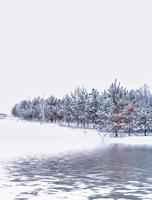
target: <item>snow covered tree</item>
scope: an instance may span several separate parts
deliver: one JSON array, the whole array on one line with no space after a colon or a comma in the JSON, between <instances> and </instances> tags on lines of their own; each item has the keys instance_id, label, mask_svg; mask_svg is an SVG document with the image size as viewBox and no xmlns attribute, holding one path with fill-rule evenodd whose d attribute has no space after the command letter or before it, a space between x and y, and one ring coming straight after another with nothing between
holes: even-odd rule
<instances>
[{"instance_id":1,"label":"snow covered tree","mask_svg":"<svg viewBox=\"0 0 152 200\"><path fill-rule=\"evenodd\" d=\"M149 88L148 89L147 85L145 85L137 91L135 107L134 112L134 126L135 132L140 133L144 133L145 137L147 134L147 133L152 131L152 115L151 98L151 94Z\"/></svg>"},{"instance_id":2,"label":"snow covered tree","mask_svg":"<svg viewBox=\"0 0 152 200\"><path fill-rule=\"evenodd\" d=\"M32 101L32 105L31 103L32 107L32 117L34 121L41 121L42 119L42 114L43 110L42 109L42 105L43 99L39 97L34 98Z\"/></svg>"},{"instance_id":3,"label":"snow covered tree","mask_svg":"<svg viewBox=\"0 0 152 200\"><path fill-rule=\"evenodd\" d=\"M124 122L123 131L129 134L127 135L130 136L133 131L133 117L134 103L131 101L130 101L127 106L125 110Z\"/></svg>"},{"instance_id":4,"label":"snow covered tree","mask_svg":"<svg viewBox=\"0 0 152 200\"><path fill-rule=\"evenodd\" d=\"M59 100L53 96L51 96L47 99L46 100L44 110L46 120L49 122L49 121L52 122L56 122L58 120L59 116L58 110Z\"/></svg>"},{"instance_id":5,"label":"snow covered tree","mask_svg":"<svg viewBox=\"0 0 152 200\"><path fill-rule=\"evenodd\" d=\"M18 104L15 104L12 108L11 113L14 117L19 117Z\"/></svg>"},{"instance_id":6,"label":"snow covered tree","mask_svg":"<svg viewBox=\"0 0 152 200\"><path fill-rule=\"evenodd\" d=\"M107 91L104 91L101 95L100 94L98 99L99 101L99 107L97 111L98 121L98 129L102 130L100 131L109 132L110 130L109 124L110 112L110 102L108 98L108 94Z\"/></svg>"},{"instance_id":7,"label":"snow covered tree","mask_svg":"<svg viewBox=\"0 0 152 200\"><path fill-rule=\"evenodd\" d=\"M111 84L110 88L108 90L108 99L110 103L109 124L110 122L111 127L114 132L116 137L118 137L118 132L124 123L125 115L125 111L126 107L128 104L127 93L126 88L125 90L122 86L121 87L119 82L118 84L116 79L115 82Z\"/></svg>"},{"instance_id":8,"label":"snow covered tree","mask_svg":"<svg viewBox=\"0 0 152 200\"><path fill-rule=\"evenodd\" d=\"M66 95L63 99L63 103L62 101L63 105L63 113L64 121L68 123L68 127L69 125L69 123L72 122L73 118L72 117L72 101L71 97L68 96L70 95Z\"/></svg>"},{"instance_id":9,"label":"snow covered tree","mask_svg":"<svg viewBox=\"0 0 152 200\"><path fill-rule=\"evenodd\" d=\"M71 104L72 114L74 121L76 121L77 125L78 127L80 123L82 126L83 124L84 128L87 122L87 104L89 95L88 94L87 90L84 88L77 87L73 93L71 93L72 105Z\"/></svg>"},{"instance_id":10,"label":"snow covered tree","mask_svg":"<svg viewBox=\"0 0 152 200\"><path fill-rule=\"evenodd\" d=\"M99 98L100 96L99 97L99 92L95 89L93 88L91 92L92 93L89 93L88 105L87 106L88 121L94 125L94 128L95 126L99 121L98 111L100 106Z\"/></svg>"}]
</instances>

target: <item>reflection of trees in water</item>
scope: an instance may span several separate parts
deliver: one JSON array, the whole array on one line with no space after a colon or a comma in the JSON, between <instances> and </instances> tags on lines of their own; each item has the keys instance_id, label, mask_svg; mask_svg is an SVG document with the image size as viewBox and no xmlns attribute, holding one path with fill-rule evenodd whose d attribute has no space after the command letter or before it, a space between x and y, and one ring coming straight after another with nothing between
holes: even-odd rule
<instances>
[{"instance_id":1,"label":"reflection of trees in water","mask_svg":"<svg viewBox=\"0 0 152 200\"><path fill-rule=\"evenodd\" d=\"M47 190L48 193L62 191L66 192L80 189L87 190L91 190L98 194L94 198L102 197L102 189L107 187L108 188L114 188L110 194L106 194L107 199L113 196L123 198L125 197L123 193L116 191L119 189L125 189L125 187L129 181L137 181L139 185L136 185L138 188L137 194L140 193L141 187L143 187L146 180L150 175L152 163L151 154L152 156L152 150L144 147L143 148L139 148L123 147L117 144L108 148L95 150L96 151L88 152L71 154L57 157L47 157L43 156L39 157L33 157L16 161L11 163L11 167L7 165L7 171L8 169L11 178L11 182L14 182L19 185L25 186L30 184L35 185L41 190ZM30 193L33 195L37 195L39 191L34 190ZM45 183L48 186L44 188L41 188L41 184Z\"/></svg>"}]
</instances>

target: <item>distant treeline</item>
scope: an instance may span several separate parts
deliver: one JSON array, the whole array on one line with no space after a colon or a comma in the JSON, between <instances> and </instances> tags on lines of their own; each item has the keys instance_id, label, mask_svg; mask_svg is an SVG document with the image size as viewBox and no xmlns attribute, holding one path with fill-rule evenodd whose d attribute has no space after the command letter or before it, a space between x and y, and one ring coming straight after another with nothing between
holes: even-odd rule
<instances>
[{"instance_id":1,"label":"distant treeline","mask_svg":"<svg viewBox=\"0 0 152 200\"><path fill-rule=\"evenodd\" d=\"M66 95L61 99L51 96L46 99L39 97L37 97L32 100L24 100L17 104L12 108L12 115L23 119L31 121L48 122L58 122L67 123L67 125L74 124L79 127L89 128L93 128L105 132L114 132L116 138L119 134L128 133L129 136L132 133L143 135L142 134L146 135L152 132L152 95L147 85L137 90L132 90L128 91L123 87L116 80L110 85L109 89L99 93L99 91L93 88L91 92L89 92L84 88L77 87L71 94Z\"/></svg>"},{"instance_id":2,"label":"distant treeline","mask_svg":"<svg viewBox=\"0 0 152 200\"><path fill-rule=\"evenodd\" d=\"M0 113L0 119L3 119L7 117L7 115L2 113Z\"/></svg>"}]
</instances>

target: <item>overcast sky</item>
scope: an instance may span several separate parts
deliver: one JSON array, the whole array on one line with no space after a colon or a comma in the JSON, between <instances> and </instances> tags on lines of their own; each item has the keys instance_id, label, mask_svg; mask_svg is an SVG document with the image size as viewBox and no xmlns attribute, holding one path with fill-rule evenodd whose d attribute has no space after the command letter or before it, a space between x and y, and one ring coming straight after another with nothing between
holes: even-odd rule
<instances>
[{"instance_id":1,"label":"overcast sky","mask_svg":"<svg viewBox=\"0 0 152 200\"><path fill-rule=\"evenodd\" d=\"M79 85L90 89L94 87L100 90L107 88L116 77L126 88L139 88L146 82L152 89L152 0L142 0L144 1L136 0L96 0L92 1L86 0L66 1L50 0L46 1L44 0L18 0L0 1L0 67L1 71L0 82L0 112L10 112L12 106L20 100L26 98L31 98L36 95L40 95L46 97L52 94L61 97Z\"/></svg>"}]
</instances>

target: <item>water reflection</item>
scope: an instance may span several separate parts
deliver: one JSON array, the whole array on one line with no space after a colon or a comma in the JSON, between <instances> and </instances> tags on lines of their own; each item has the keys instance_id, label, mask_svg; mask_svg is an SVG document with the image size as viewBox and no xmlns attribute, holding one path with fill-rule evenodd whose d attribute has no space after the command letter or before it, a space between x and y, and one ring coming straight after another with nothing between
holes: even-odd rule
<instances>
[{"instance_id":1,"label":"water reflection","mask_svg":"<svg viewBox=\"0 0 152 200\"><path fill-rule=\"evenodd\" d=\"M97 149L93 151L87 152L64 155L56 157L48 157L43 156L20 159L12 162L8 162L4 169L7 171L7 178L5 178L5 184L0 187L11 193L11 199L22 200L26 200L33 199L31 200L54 199L86 199L90 200L97 199L137 199L152 199L152 176L151 172L152 160L152 148L140 147L133 148L116 144L104 149Z\"/></svg>"}]
</instances>

